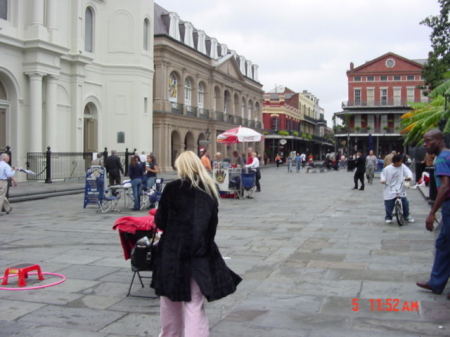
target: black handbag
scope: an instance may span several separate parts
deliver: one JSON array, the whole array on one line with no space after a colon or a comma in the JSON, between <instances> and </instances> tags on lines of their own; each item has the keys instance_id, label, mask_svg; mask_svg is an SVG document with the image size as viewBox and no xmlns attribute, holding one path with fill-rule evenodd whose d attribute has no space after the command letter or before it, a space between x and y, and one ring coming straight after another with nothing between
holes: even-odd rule
<instances>
[{"instance_id":1,"label":"black handbag","mask_svg":"<svg viewBox=\"0 0 450 337\"><path fill-rule=\"evenodd\" d=\"M156 228L150 240L146 236L137 241L134 247L131 252L131 262L132 268L144 271L146 270L151 271L153 268L154 261L154 257L156 252L157 244L155 244Z\"/></svg>"}]
</instances>

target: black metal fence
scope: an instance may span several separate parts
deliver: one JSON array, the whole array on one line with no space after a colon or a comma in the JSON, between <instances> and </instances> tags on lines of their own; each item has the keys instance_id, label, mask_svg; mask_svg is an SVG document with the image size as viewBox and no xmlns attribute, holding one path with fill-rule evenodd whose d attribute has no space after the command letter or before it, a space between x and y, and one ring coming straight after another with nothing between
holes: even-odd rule
<instances>
[{"instance_id":1,"label":"black metal fence","mask_svg":"<svg viewBox=\"0 0 450 337\"><path fill-rule=\"evenodd\" d=\"M90 152L52 152L49 146L46 152L31 152L27 153L27 169L37 174L34 175L30 174L26 175L28 180L43 180L47 183L51 183L53 180L84 179L86 175L86 171L91 165L93 159L94 153ZM136 150L133 152L129 152L127 147L126 152L118 152L117 155L121 158L121 162L127 177L128 171L129 158ZM103 157L105 160L108 156L107 147L103 152Z\"/></svg>"}]
</instances>

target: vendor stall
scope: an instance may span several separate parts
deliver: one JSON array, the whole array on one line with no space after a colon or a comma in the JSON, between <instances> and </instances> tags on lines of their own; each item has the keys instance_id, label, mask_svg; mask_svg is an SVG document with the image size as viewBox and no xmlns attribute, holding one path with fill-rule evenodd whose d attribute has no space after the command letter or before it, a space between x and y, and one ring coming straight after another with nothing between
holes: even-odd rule
<instances>
[{"instance_id":1,"label":"vendor stall","mask_svg":"<svg viewBox=\"0 0 450 337\"><path fill-rule=\"evenodd\" d=\"M226 162L215 162L213 166L213 178L216 183L219 187L220 194L224 198L234 198L233 190L234 192L233 183L233 178L240 177L241 172L241 168L236 167L236 165L231 165Z\"/></svg>"},{"instance_id":2,"label":"vendor stall","mask_svg":"<svg viewBox=\"0 0 450 337\"><path fill-rule=\"evenodd\" d=\"M233 183L233 178L241 178L242 168L237 165L226 162L214 162L213 167L213 179L218 184L220 193L223 198L233 198L235 190ZM235 143L258 142L264 140L264 136L249 128L240 126L229 130L217 136L217 143L230 144Z\"/></svg>"}]
</instances>

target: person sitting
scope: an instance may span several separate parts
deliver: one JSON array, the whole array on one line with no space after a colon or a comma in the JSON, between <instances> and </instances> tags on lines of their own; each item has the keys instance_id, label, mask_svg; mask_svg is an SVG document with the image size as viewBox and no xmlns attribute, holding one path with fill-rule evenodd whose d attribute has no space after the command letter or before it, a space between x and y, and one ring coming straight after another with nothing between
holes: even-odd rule
<instances>
[{"instance_id":1,"label":"person sitting","mask_svg":"<svg viewBox=\"0 0 450 337\"><path fill-rule=\"evenodd\" d=\"M311 158L309 158L306 170L307 173L309 173L309 171L314 169L315 168L315 164L313 159Z\"/></svg>"}]
</instances>

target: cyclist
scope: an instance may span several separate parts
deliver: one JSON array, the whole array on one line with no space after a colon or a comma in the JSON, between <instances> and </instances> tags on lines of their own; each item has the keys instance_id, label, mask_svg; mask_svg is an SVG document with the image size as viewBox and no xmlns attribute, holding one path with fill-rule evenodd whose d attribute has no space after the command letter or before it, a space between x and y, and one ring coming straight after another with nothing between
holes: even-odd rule
<instances>
[{"instance_id":1,"label":"cyclist","mask_svg":"<svg viewBox=\"0 0 450 337\"><path fill-rule=\"evenodd\" d=\"M392 157L392 164L385 167L381 173L381 183L388 185L384 189L383 193L385 208L385 219L386 223L392 223L392 214L394 207L397 193L400 195L403 207L404 219L409 222L414 222L415 220L410 217L409 209L409 205L403 183L404 180L409 181L411 180L413 176L411 171L407 166L402 163L402 156L397 154Z\"/></svg>"}]
</instances>

